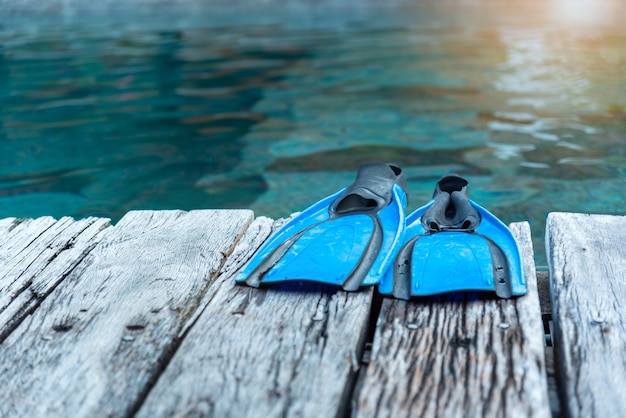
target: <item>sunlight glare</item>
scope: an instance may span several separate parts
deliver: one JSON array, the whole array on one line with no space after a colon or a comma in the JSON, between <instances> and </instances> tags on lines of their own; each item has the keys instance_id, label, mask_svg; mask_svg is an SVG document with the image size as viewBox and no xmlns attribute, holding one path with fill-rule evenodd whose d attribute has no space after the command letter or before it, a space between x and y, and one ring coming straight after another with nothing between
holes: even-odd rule
<instances>
[{"instance_id":1,"label":"sunlight glare","mask_svg":"<svg viewBox=\"0 0 626 418\"><path fill-rule=\"evenodd\" d=\"M554 12L558 19L570 23L596 23L607 18L607 14L610 8L610 0L554 0Z\"/></svg>"}]
</instances>

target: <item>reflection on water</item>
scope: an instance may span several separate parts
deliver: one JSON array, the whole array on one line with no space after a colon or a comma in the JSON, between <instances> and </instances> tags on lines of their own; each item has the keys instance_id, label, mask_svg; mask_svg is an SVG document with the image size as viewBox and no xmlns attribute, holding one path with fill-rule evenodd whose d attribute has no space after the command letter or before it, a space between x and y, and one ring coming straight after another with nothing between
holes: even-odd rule
<instances>
[{"instance_id":1,"label":"reflection on water","mask_svg":"<svg viewBox=\"0 0 626 418\"><path fill-rule=\"evenodd\" d=\"M248 207L267 188L261 174L245 177L239 187L210 194L195 183L205 175L231 171L241 161L242 137L255 125L266 119L266 115L250 110L263 96L263 90L280 81L286 68L309 54L305 48L285 46L268 46L258 37L271 30L265 27L230 33L215 29L145 31L126 28L111 33L109 25L90 33L84 26L55 27L43 26L39 37L15 27L2 33L2 74L0 78L2 97L2 166L0 170L0 196L4 197L2 215L35 216L42 214L100 215L118 218L131 208Z\"/></svg>"},{"instance_id":2,"label":"reflection on water","mask_svg":"<svg viewBox=\"0 0 626 418\"><path fill-rule=\"evenodd\" d=\"M258 214L286 217L352 181L357 166L368 161L395 161L408 172L411 210L426 202L438 177L453 170L469 177L472 197L507 221L530 220L541 264L544 217L550 210L624 214L626 119L626 28L617 17L626 15L626 7L603 0L586 12L587 2L554 1L532 5L421 6L378 9L266 8L216 16L212 11L118 18L105 14L58 19L13 16L0 26L0 216L107 216L117 219L130 209L253 207Z\"/></svg>"}]
</instances>

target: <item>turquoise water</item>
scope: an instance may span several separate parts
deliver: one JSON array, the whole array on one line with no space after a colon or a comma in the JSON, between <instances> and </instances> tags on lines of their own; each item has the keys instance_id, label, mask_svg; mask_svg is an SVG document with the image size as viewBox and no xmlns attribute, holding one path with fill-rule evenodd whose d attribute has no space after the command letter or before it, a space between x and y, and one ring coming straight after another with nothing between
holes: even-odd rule
<instances>
[{"instance_id":1,"label":"turquoise water","mask_svg":"<svg viewBox=\"0 0 626 418\"><path fill-rule=\"evenodd\" d=\"M626 7L614 3L554 0L540 4L461 5L405 7L270 6L157 13L26 15L0 17L0 217L73 216L106 216L116 220L131 209L253 208L257 214L279 217L298 211L352 181L358 165L372 161L392 161L403 167L408 177L411 210L428 201L437 178L454 170L470 179L471 196L506 222L527 220L531 223L539 265L544 264L543 239L546 213L553 211L625 214L626 114Z\"/></svg>"}]
</instances>

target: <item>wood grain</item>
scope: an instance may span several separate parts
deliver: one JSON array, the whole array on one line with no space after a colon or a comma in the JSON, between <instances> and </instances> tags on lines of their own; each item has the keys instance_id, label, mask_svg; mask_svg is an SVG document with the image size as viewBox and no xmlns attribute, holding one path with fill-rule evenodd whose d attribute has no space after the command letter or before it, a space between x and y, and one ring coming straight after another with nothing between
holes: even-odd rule
<instances>
[{"instance_id":1,"label":"wood grain","mask_svg":"<svg viewBox=\"0 0 626 418\"><path fill-rule=\"evenodd\" d=\"M527 295L507 301L473 293L462 293L406 301L385 299L378 319L370 363L367 369L355 416L364 417L550 417L550 412L545 373L543 335L529 227L527 223L515 223L511 228L520 245L528 287Z\"/></svg>"},{"instance_id":2,"label":"wood grain","mask_svg":"<svg viewBox=\"0 0 626 418\"><path fill-rule=\"evenodd\" d=\"M36 219L21 219L9 218L0 222L0 292L0 343L29 314L36 308L39 304L85 257L99 241L102 235L100 232L109 226L109 220L102 218L90 218L77 220L67 217L56 220L49 216Z\"/></svg>"},{"instance_id":3,"label":"wood grain","mask_svg":"<svg viewBox=\"0 0 626 418\"><path fill-rule=\"evenodd\" d=\"M626 407L626 216L590 215L566 213L550 213L547 220L546 241L551 280L553 317L555 328L556 367L560 376L561 404L567 416L576 417L614 417L625 416Z\"/></svg>"},{"instance_id":4,"label":"wood grain","mask_svg":"<svg viewBox=\"0 0 626 418\"><path fill-rule=\"evenodd\" d=\"M85 257L28 318L24 319L0 346L0 416L41 417L98 417L131 415L141 401L179 343L178 334L197 306L207 288L214 279L238 240L252 219L252 211L139 211L128 213L116 226L104 230L101 242Z\"/></svg>"},{"instance_id":5,"label":"wood grain","mask_svg":"<svg viewBox=\"0 0 626 418\"><path fill-rule=\"evenodd\" d=\"M270 219L259 218L250 228L229 260L220 278L209 290L210 298L206 307L186 336L178 351L139 411L137 417L316 417L343 416L347 408L366 335L373 289L352 293L317 285L296 284L258 289L235 285L233 281L234 273L268 236L271 225Z\"/></svg>"}]
</instances>

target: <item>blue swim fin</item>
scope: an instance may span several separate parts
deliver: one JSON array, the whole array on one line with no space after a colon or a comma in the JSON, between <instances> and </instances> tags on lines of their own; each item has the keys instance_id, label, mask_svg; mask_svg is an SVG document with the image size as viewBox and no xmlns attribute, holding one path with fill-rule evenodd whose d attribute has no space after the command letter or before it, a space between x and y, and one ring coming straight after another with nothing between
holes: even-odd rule
<instances>
[{"instance_id":1,"label":"blue swim fin","mask_svg":"<svg viewBox=\"0 0 626 418\"><path fill-rule=\"evenodd\" d=\"M423 296L463 290L490 291L503 298L526 294L526 286L520 252L511 231L493 214L469 199L467 180L457 175L446 175L438 182L431 202L407 216L404 243L395 260L383 278L379 286L380 294L391 294L396 298L408 300L413 296Z\"/></svg>"},{"instance_id":2,"label":"blue swim fin","mask_svg":"<svg viewBox=\"0 0 626 418\"><path fill-rule=\"evenodd\" d=\"M336 285L350 291L359 289L362 285L377 285L402 245L405 223L404 207L407 203L407 187L403 172L399 167L388 164L368 164L359 168L356 181L348 187L316 203L304 211L271 236L235 278L236 282L244 282L252 287L279 282L304 280Z\"/></svg>"}]
</instances>

